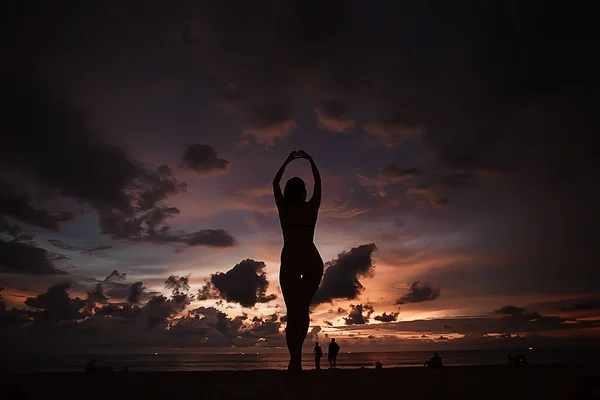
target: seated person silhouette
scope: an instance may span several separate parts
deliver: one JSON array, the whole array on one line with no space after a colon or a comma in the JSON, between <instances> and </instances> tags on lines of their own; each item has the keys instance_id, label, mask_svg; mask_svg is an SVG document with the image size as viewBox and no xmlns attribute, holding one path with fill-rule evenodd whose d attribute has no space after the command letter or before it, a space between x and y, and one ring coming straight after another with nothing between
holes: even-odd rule
<instances>
[{"instance_id":1,"label":"seated person silhouette","mask_svg":"<svg viewBox=\"0 0 600 400\"><path fill-rule=\"evenodd\" d=\"M321 201L321 177L312 157L305 152L301 150L292 152L285 161L278 171L273 181L273 190L282 230L284 243L281 255L280 283L287 312L286 341L290 357L288 371L302 371L301 363L302 347L309 328L309 309L312 299L320 284L324 267L323 261L314 243L314 233ZM288 180L282 194L280 186L280 182L287 165L295 159L307 159L310 163L315 184L312 198L306 202L307 193L304 181L298 177L294 177Z\"/></svg>"},{"instance_id":2,"label":"seated person silhouette","mask_svg":"<svg viewBox=\"0 0 600 400\"><path fill-rule=\"evenodd\" d=\"M443 366L441 357L439 356L437 352L435 352L433 357L429 360L425 362L424 367L431 368L431 369L442 368Z\"/></svg>"},{"instance_id":3,"label":"seated person silhouette","mask_svg":"<svg viewBox=\"0 0 600 400\"><path fill-rule=\"evenodd\" d=\"M95 369L95 364L96 360L95 358L88 362L88 363L85 368L85 372L93 372Z\"/></svg>"},{"instance_id":4,"label":"seated person silhouette","mask_svg":"<svg viewBox=\"0 0 600 400\"><path fill-rule=\"evenodd\" d=\"M524 365L528 365L529 363L527 361L525 356L523 355L518 355L514 356L508 355L508 361L509 365L519 365L517 366Z\"/></svg>"},{"instance_id":5,"label":"seated person silhouette","mask_svg":"<svg viewBox=\"0 0 600 400\"><path fill-rule=\"evenodd\" d=\"M94 358L87 364L85 368L85 372L93 373L104 372L112 372L113 368L109 366L97 366L96 363L96 359Z\"/></svg>"}]
</instances>

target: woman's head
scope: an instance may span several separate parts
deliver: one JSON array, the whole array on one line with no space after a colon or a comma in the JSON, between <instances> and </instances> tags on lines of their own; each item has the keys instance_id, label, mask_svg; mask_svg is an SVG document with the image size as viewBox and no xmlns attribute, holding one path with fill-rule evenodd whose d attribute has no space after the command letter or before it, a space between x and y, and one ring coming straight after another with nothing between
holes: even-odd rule
<instances>
[{"instance_id":1,"label":"woman's head","mask_svg":"<svg viewBox=\"0 0 600 400\"><path fill-rule=\"evenodd\" d=\"M299 177L291 177L287 182L285 186L283 195L284 195L285 200L293 203L302 202L306 201L307 194L305 182Z\"/></svg>"}]
</instances>

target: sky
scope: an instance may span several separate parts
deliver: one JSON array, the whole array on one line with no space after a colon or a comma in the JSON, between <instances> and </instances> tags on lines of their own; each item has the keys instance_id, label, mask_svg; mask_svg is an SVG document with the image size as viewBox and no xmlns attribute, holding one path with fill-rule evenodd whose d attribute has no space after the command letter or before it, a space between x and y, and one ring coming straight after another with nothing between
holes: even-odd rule
<instances>
[{"instance_id":1,"label":"sky","mask_svg":"<svg viewBox=\"0 0 600 400\"><path fill-rule=\"evenodd\" d=\"M380 2L307 0L237 2L217 1L18 2L11 5L3 60L4 132L0 139L0 341L6 350L84 352L100 349L235 352L250 348L273 352L285 349L285 309L278 278L282 237L270 183L290 151L303 149L313 156L323 178L323 197L314 241L326 263L324 276L311 308L311 322L305 346L335 337L343 348L358 351L596 346L600 337L600 271L597 259L598 150L593 144L598 131L597 59L593 58L593 14L579 5L555 2L427 1ZM311 196L313 180L307 160L296 160L287 169L282 183L294 175L304 178Z\"/></svg>"}]
</instances>

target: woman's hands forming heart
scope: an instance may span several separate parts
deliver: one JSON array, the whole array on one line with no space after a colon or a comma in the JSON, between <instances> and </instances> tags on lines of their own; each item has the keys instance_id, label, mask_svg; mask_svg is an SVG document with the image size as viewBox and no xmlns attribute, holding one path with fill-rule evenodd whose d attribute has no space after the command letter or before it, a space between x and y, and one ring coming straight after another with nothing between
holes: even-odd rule
<instances>
[{"instance_id":1,"label":"woman's hands forming heart","mask_svg":"<svg viewBox=\"0 0 600 400\"><path fill-rule=\"evenodd\" d=\"M309 154L302 150L297 150L299 151L292 151L289 155L287 159L288 163L289 162L295 159L303 158L309 160L313 159L312 158Z\"/></svg>"}]
</instances>

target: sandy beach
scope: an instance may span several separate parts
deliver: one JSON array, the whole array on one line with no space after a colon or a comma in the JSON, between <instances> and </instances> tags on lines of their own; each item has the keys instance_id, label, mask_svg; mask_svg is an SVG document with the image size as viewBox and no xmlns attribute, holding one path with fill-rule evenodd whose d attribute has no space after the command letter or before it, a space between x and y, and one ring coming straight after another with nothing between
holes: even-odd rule
<instances>
[{"instance_id":1,"label":"sandy beach","mask_svg":"<svg viewBox=\"0 0 600 400\"><path fill-rule=\"evenodd\" d=\"M441 370L431 370L420 368L369 369L305 371L299 376L291 376L285 371L266 370L219 372L119 372L88 374L80 372L37 374L5 374L0 377L0 391L4 398L37 399L52 397L80 399L142 399L188 398L209 399L377 399L397 398L420 399L487 399L491 398L518 399L572 399L581 396L587 399L600 398L599 387L600 370L581 367L553 365L532 365L524 367L494 366L452 367Z\"/></svg>"}]
</instances>

